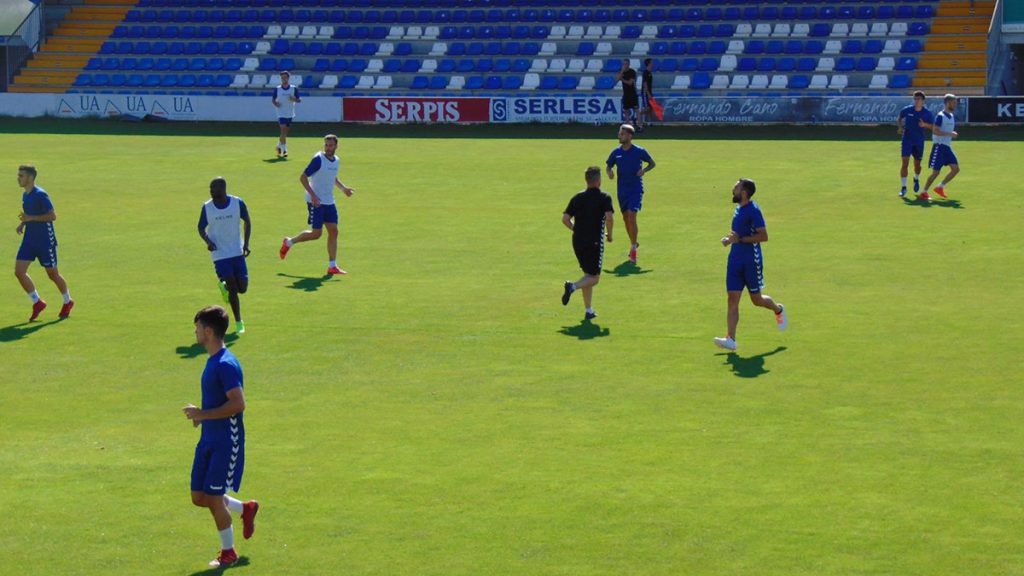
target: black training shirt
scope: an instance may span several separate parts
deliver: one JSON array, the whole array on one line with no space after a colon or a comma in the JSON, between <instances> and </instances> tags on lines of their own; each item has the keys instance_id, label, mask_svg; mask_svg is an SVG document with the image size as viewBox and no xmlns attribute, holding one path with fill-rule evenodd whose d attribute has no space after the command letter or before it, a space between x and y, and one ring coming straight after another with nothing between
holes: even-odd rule
<instances>
[{"instance_id":1,"label":"black training shirt","mask_svg":"<svg viewBox=\"0 0 1024 576\"><path fill-rule=\"evenodd\" d=\"M597 188L589 188L573 196L564 212L574 218L573 243L596 243L601 241L604 234L605 214L614 211L611 197Z\"/></svg>"}]
</instances>

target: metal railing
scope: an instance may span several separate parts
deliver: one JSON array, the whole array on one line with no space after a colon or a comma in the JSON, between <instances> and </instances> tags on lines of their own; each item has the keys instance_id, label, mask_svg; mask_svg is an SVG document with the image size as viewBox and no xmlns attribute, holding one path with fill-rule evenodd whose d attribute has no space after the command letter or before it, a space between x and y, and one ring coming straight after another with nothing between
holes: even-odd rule
<instances>
[{"instance_id":1,"label":"metal railing","mask_svg":"<svg viewBox=\"0 0 1024 576\"><path fill-rule=\"evenodd\" d=\"M43 2L39 1L11 35L0 38L0 42L3 42L5 70L2 80L2 88L6 90L14 75L24 63L38 48L43 37L43 27L44 23Z\"/></svg>"}]
</instances>

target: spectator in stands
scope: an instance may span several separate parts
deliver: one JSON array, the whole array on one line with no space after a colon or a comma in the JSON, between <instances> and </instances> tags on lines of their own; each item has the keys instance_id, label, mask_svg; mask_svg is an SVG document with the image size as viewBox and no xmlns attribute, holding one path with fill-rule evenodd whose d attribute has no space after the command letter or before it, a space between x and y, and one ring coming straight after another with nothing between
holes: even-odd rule
<instances>
[{"instance_id":1,"label":"spectator in stands","mask_svg":"<svg viewBox=\"0 0 1024 576\"><path fill-rule=\"evenodd\" d=\"M899 194L901 198L905 197L907 192L907 181L909 160L912 155L914 159L914 169L913 190L916 195L920 191L920 185L921 161L923 154L925 139L925 129L931 129L932 115L930 111L924 107L925 95L922 91L915 91L913 97L913 104L905 107L900 111L897 122L898 132L902 137L901 148L901 156L902 162L900 174L901 180L901 190Z\"/></svg>"},{"instance_id":2,"label":"spectator in stands","mask_svg":"<svg viewBox=\"0 0 1024 576\"><path fill-rule=\"evenodd\" d=\"M955 122L954 113L957 106L957 97L952 94L945 94L944 99L944 109L935 116L931 129L933 134L933 145L929 165L932 171L925 185L925 191L917 197L926 201L930 200L929 191L932 184L944 166L949 166L950 170L934 192L943 199L948 198L944 190L960 171L957 158L951 147L952 140L959 136L955 129ZM921 120L920 126L925 128L925 123Z\"/></svg>"},{"instance_id":3,"label":"spectator in stands","mask_svg":"<svg viewBox=\"0 0 1024 576\"><path fill-rule=\"evenodd\" d=\"M642 77L640 107L640 122L637 128L639 132L643 132L645 124L650 123L653 117L651 105L653 98L653 60L647 57L644 61L644 67L642 73Z\"/></svg>"},{"instance_id":4,"label":"spectator in stands","mask_svg":"<svg viewBox=\"0 0 1024 576\"><path fill-rule=\"evenodd\" d=\"M35 185L37 171L34 165L22 165L18 167L17 179L20 187L24 189L23 198L23 209L19 216L20 223L16 228L16 233L23 236L21 245L17 253L15 265L15 275L32 302L32 311L29 321L35 320L47 305L40 297L32 280L27 273L29 265L37 259L44 268L49 278L59 289L63 298L63 305L59 313L59 318L64 319L68 317L74 304L69 292L67 284L57 267L57 244L53 223L56 219L54 208L45 190Z\"/></svg>"},{"instance_id":5,"label":"spectator in stands","mask_svg":"<svg viewBox=\"0 0 1024 576\"><path fill-rule=\"evenodd\" d=\"M639 104L636 88L636 82L637 76L636 71L631 68L629 58L624 58L622 67L616 76L616 80L620 82L623 90L622 103L623 122L638 124L638 108Z\"/></svg>"},{"instance_id":6,"label":"spectator in stands","mask_svg":"<svg viewBox=\"0 0 1024 576\"><path fill-rule=\"evenodd\" d=\"M291 124L295 115L295 104L301 102L300 96L297 87L290 85L289 80L291 74L287 71L280 72L281 84L274 89L272 97L273 105L278 109L279 137L279 143L277 147L277 156L286 158L288 154L287 149L287 137L289 133Z\"/></svg>"}]
</instances>

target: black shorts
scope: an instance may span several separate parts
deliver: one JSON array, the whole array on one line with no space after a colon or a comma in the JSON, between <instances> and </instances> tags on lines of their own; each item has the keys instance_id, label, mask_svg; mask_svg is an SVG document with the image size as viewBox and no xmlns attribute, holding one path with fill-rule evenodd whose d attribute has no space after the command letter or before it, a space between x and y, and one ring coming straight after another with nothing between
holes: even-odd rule
<instances>
[{"instance_id":1,"label":"black shorts","mask_svg":"<svg viewBox=\"0 0 1024 576\"><path fill-rule=\"evenodd\" d=\"M596 276L600 275L603 262L603 242L573 242L574 251L581 269L586 275Z\"/></svg>"},{"instance_id":2,"label":"black shorts","mask_svg":"<svg viewBox=\"0 0 1024 576\"><path fill-rule=\"evenodd\" d=\"M637 108L639 107L639 100L637 95L633 94L632 96L623 96L621 100L622 104L623 110Z\"/></svg>"}]
</instances>

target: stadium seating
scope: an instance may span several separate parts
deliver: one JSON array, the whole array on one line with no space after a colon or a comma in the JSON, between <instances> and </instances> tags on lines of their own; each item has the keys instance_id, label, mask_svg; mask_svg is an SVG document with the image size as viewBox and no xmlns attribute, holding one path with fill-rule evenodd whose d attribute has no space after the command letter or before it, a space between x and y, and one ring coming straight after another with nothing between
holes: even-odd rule
<instances>
[{"instance_id":1,"label":"stadium seating","mask_svg":"<svg viewBox=\"0 0 1024 576\"><path fill-rule=\"evenodd\" d=\"M347 90L381 93L466 91L475 93L612 91L618 88L615 75L626 57L637 70L645 57L655 59L655 92L683 95L754 91L784 95L845 93L850 90L901 92L910 87L936 13L934 0L897 0L817 2L746 2L742 0L662 0L637 6L617 0L506 0L441 2L437 0L350 0L140 0L81 70L74 87L126 87L141 90L189 88L216 93L246 93L275 84L280 69L308 78L303 90L315 94L340 94Z\"/></svg>"}]
</instances>

